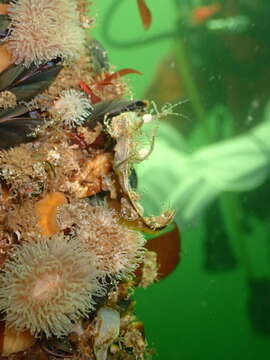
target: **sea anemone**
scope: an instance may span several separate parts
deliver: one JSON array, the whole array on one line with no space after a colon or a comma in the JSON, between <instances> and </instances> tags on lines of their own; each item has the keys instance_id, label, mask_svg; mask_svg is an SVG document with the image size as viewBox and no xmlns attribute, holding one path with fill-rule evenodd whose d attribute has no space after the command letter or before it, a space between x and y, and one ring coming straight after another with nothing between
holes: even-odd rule
<instances>
[{"instance_id":1,"label":"sea anemone","mask_svg":"<svg viewBox=\"0 0 270 360\"><path fill-rule=\"evenodd\" d=\"M50 111L52 115L60 118L60 119L66 127L70 128L82 125L83 123L90 114L90 113L93 108L89 101L83 92L77 91L72 89L62 91L60 98L56 101L54 105Z\"/></svg>"},{"instance_id":2,"label":"sea anemone","mask_svg":"<svg viewBox=\"0 0 270 360\"><path fill-rule=\"evenodd\" d=\"M94 304L93 296L101 295L103 290L98 280L101 274L97 269L94 256L73 238L69 238L62 235L56 235L50 239L46 239L34 244L24 244L18 247L12 255L10 259L5 262L0 277L0 310L4 312L7 326L12 327L19 331L29 330L35 336L43 332L48 337L52 335L59 337L67 334L78 319L94 309Z\"/></svg>"},{"instance_id":3,"label":"sea anemone","mask_svg":"<svg viewBox=\"0 0 270 360\"><path fill-rule=\"evenodd\" d=\"M129 276L137 267L138 263L142 261L144 250L144 239L141 234L126 227L120 224L118 217L115 211L104 206L96 206L91 205L85 201L81 200L70 204L62 205L58 212L60 227L69 227L74 223L77 228L76 235L78 239L85 244L88 250L96 256L98 268L105 273L119 279Z\"/></svg>"},{"instance_id":4,"label":"sea anemone","mask_svg":"<svg viewBox=\"0 0 270 360\"><path fill-rule=\"evenodd\" d=\"M8 182L12 182L16 179L27 178L28 183L31 177L34 177L34 172L33 167L36 162L32 155L31 150L28 144L23 144L19 146L12 148L8 150L4 150L0 151L0 168L1 176Z\"/></svg>"},{"instance_id":5,"label":"sea anemone","mask_svg":"<svg viewBox=\"0 0 270 360\"><path fill-rule=\"evenodd\" d=\"M23 197L31 197L39 195L44 187L44 185L47 181L47 174L41 153L37 153L34 145L29 143L27 144L21 144L20 146L14 147L8 150L4 150L0 151L0 175L11 187L11 193L15 194L19 194Z\"/></svg>"},{"instance_id":6,"label":"sea anemone","mask_svg":"<svg viewBox=\"0 0 270 360\"><path fill-rule=\"evenodd\" d=\"M16 234L16 239L31 242L36 242L42 239L40 228L38 224L38 218L35 211L36 199L25 199L21 205L15 206L11 205L8 209L8 212L5 219L5 224L10 233L12 230L13 235Z\"/></svg>"},{"instance_id":7,"label":"sea anemone","mask_svg":"<svg viewBox=\"0 0 270 360\"><path fill-rule=\"evenodd\" d=\"M79 57L83 50L84 40L84 33L79 23L79 15L76 9L76 2L73 0L56 0L52 1L42 0L25 0L15 1L13 0L9 9L9 16L11 19L11 33L8 41L6 45L11 52L14 61L17 64L21 63L28 67L33 62L38 65L45 61L48 61L58 56L69 59L74 59Z\"/></svg>"},{"instance_id":8,"label":"sea anemone","mask_svg":"<svg viewBox=\"0 0 270 360\"><path fill-rule=\"evenodd\" d=\"M88 249L96 254L99 266L102 270L106 270L110 273L115 275L121 278L127 276L135 270L138 264L142 260L144 239L142 235L135 231L129 229L125 226L121 225L117 216L113 210L100 206L93 206L89 215L90 226L88 231L84 232L83 237Z\"/></svg>"}]
</instances>

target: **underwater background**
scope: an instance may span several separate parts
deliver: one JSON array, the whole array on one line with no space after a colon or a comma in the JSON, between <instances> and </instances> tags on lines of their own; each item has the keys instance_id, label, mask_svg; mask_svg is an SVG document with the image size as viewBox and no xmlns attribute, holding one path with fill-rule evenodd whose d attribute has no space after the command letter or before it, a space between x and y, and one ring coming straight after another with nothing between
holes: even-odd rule
<instances>
[{"instance_id":1,"label":"underwater background","mask_svg":"<svg viewBox=\"0 0 270 360\"><path fill-rule=\"evenodd\" d=\"M159 360L230 359L262 360L270 357L270 288L269 189L269 131L270 113L268 103L270 99L269 75L270 45L269 35L270 27L269 23L270 3L266 0L223 0L218 1L196 0L147 0L154 21L148 31L143 29L135 0L98 0L92 9L97 15L97 25L93 35L103 44L115 69L132 68L142 72L141 76L132 73L127 80L134 92L134 98L154 100L159 110L166 103L179 104L170 111L181 114L162 119L153 156L137 169L140 189L144 197L144 204L149 214L169 205L177 210L176 220L181 230L181 261L176 270L166 278L146 290L136 289L137 315L145 324L145 331L151 347L155 349L154 358Z\"/></svg>"}]
</instances>

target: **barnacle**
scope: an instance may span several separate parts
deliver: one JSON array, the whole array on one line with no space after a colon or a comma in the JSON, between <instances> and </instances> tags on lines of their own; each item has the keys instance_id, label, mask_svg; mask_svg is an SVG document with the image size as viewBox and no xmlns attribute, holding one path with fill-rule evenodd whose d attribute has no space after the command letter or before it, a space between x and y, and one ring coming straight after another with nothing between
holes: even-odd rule
<instances>
[{"instance_id":1,"label":"barnacle","mask_svg":"<svg viewBox=\"0 0 270 360\"><path fill-rule=\"evenodd\" d=\"M17 64L22 63L28 67L33 62L38 65L45 61L48 61L58 56L70 59L78 58L83 51L84 35L83 30L80 26L79 21L79 15L76 9L76 2L73 0L60 0L56 1L38 0L22 0L18 1L13 1L10 6L9 13L11 20L11 26L12 32L6 45L12 54L14 62Z\"/></svg>"},{"instance_id":2,"label":"barnacle","mask_svg":"<svg viewBox=\"0 0 270 360\"><path fill-rule=\"evenodd\" d=\"M5 318L8 326L12 326L19 331L30 330L32 334L36 335L43 332L48 336L61 336L68 333L76 320L94 308L93 296L101 294L103 290L97 279L103 274L97 269L94 255L74 239L67 238L62 235L57 235L50 239L45 239L33 244L24 244L18 247L12 257L6 261L0 275L0 310L5 313Z\"/></svg>"},{"instance_id":3,"label":"barnacle","mask_svg":"<svg viewBox=\"0 0 270 360\"><path fill-rule=\"evenodd\" d=\"M16 97L12 92L8 91L4 91L0 92L0 108L4 108L4 109L15 106L16 104Z\"/></svg>"}]
</instances>

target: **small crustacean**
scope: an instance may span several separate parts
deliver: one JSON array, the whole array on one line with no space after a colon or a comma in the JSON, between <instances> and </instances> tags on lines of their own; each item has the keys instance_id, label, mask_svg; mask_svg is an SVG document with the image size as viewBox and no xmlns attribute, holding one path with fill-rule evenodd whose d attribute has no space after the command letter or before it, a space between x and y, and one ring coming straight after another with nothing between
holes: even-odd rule
<instances>
[{"instance_id":1,"label":"small crustacean","mask_svg":"<svg viewBox=\"0 0 270 360\"><path fill-rule=\"evenodd\" d=\"M121 188L123 197L119 199L122 204L122 215L130 220L135 220L140 228L145 227L155 230L161 229L170 223L174 215L174 211L169 210L164 212L159 216L153 216L145 217L143 214L144 210L138 201L140 196L130 187L129 178L131 166L132 162L141 161L150 155L153 149L154 137L153 135L149 149L141 158L140 153L136 153L136 145L135 136L140 130L144 122L143 118L138 117L134 112L127 112L113 118L108 128L109 133L116 142L114 150L115 151L114 162L114 169L117 176L119 184Z\"/></svg>"}]
</instances>

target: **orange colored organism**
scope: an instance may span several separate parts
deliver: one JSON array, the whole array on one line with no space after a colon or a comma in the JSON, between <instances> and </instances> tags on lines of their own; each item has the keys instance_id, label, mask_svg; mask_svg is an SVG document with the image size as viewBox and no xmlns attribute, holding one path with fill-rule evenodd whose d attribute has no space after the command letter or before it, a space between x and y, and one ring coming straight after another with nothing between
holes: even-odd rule
<instances>
[{"instance_id":1,"label":"orange colored organism","mask_svg":"<svg viewBox=\"0 0 270 360\"><path fill-rule=\"evenodd\" d=\"M51 236L55 234L60 231L60 229L56 221L56 215L57 207L61 205L66 203L67 201L63 193L59 192L53 192L46 195L43 199L39 200L36 204L36 212L38 219L38 224L41 230L41 234L47 236Z\"/></svg>"},{"instance_id":2,"label":"orange colored organism","mask_svg":"<svg viewBox=\"0 0 270 360\"><path fill-rule=\"evenodd\" d=\"M146 6L145 0L137 0L137 4L140 14L141 19L144 27L146 31L149 28L152 22L152 17L151 12L147 5Z\"/></svg>"},{"instance_id":3,"label":"orange colored organism","mask_svg":"<svg viewBox=\"0 0 270 360\"><path fill-rule=\"evenodd\" d=\"M198 25L202 24L208 20L209 18L213 16L220 11L221 7L220 4L216 3L214 3L214 4L202 6L195 8L192 13L192 24L194 25Z\"/></svg>"}]
</instances>

